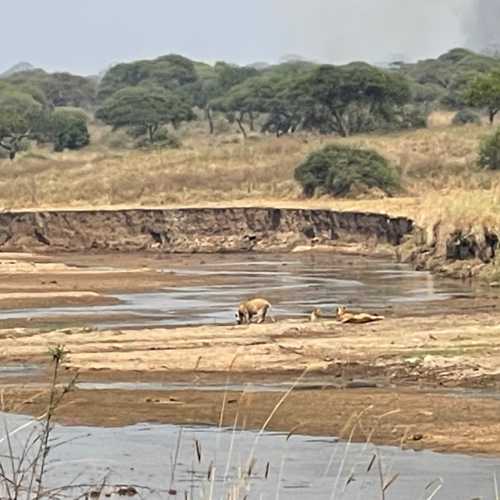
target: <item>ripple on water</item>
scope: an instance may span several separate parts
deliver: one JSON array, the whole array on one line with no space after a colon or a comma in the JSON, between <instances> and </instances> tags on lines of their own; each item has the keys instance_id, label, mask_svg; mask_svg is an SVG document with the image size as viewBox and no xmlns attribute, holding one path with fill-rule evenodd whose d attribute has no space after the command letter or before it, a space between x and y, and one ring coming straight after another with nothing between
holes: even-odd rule
<instances>
[{"instance_id":1,"label":"ripple on water","mask_svg":"<svg viewBox=\"0 0 500 500\"><path fill-rule=\"evenodd\" d=\"M391 305L427 309L430 302L445 300L455 296L473 296L474 292L468 284L457 281L436 280L428 272L415 272L408 266L387 260L346 257L330 254L313 256L307 255L289 260L289 256L274 256L259 260L257 255L246 255L237 261L212 264L194 264L188 268L174 269L175 273L203 277L204 284L199 286L168 288L156 293L137 293L116 295L123 302L117 305L20 309L0 311L0 319L48 318L80 316L79 322L99 327L163 326L229 323L234 322L234 308L239 301L257 295L263 295L272 302L274 315L295 317L306 315L315 307L321 307L331 312L341 303L376 312L386 311ZM238 278L238 283L233 278L226 284L220 284L220 277ZM209 283L212 275L214 284Z\"/></svg>"}]
</instances>

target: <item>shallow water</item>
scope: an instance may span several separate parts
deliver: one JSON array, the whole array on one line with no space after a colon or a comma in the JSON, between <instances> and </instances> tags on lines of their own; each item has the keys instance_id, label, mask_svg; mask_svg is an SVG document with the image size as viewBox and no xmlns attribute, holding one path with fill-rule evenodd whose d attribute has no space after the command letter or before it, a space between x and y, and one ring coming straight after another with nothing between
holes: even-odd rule
<instances>
[{"instance_id":1,"label":"shallow water","mask_svg":"<svg viewBox=\"0 0 500 500\"><path fill-rule=\"evenodd\" d=\"M167 498L166 491L173 488L178 493L168 498L185 498L185 492L192 494L192 499L208 499L209 495L202 496L203 489L208 492L213 487L213 499L222 499L238 483L244 485L240 491L249 493L248 499L316 500L345 499L377 500L381 498L378 459L369 467L375 453L380 455L384 483L399 475L386 492L386 500L410 500L429 499L436 488L441 487L434 498L438 500L469 500L475 498L494 498L494 473L500 474L500 459L435 454L428 452L401 451L397 448L341 443L334 439L293 435L288 440L285 434L265 433L259 437L255 432L223 430L205 427L180 427L161 425L138 425L132 427L111 429L99 428L56 427L52 437L47 484L54 487L71 484L100 484L106 476L108 484L143 485L155 491L140 491L144 498ZM31 421L26 417L0 414L9 430ZM15 451L19 451L32 427L27 427L13 438ZM243 471L247 470L252 457L256 459L250 480L239 480ZM209 468L215 471L213 483L207 480ZM0 444L0 455L6 452L6 441ZM200 461L196 452L195 441L199 443ZM268 462L270 469L266 480L265 475ZM174 459L179 441L178 460Z\"/></svg>"},{"instance_id":2,"label":"shallow water","mask_svg":"<svg viewBox=\"0 0 500 500\"><path fill-rule=\"evenodd\" d=\"M269 299L273 305L273 315L290 317L307 315L314 307L320 307L330 314L339 304L351 304L355 307L373 311L389 311L393 308L408 308L426 310L430 307L436 307L436 302L458 296L473 297L475 291L468 285L458 281L437 280L427 272L415 272L407 265L395 263L391 260L342 256L331 254L280 255L268 256L246 254L228 256L225 261L203 264L198 260L183 268L164 268L163 272L174 272L180 275L193 275L204 279L204 286L167 288L155 293L147 293L116 295L123 302L118 305L21 309L0 311L0 319L65 317L78 316L78 321L97 327L115 327L229 323L233 322L235 306L240 301L260 294ZM223 277L228 277L228 284L213 284L216 277L218 283Z\"/></svg>"},{"instance_id":3,"label":"shallow water","mask_svg":"<svg viewBox=\"0 0 500 500\"><path fill-rule=\"evenodd\" d=\"M0 378L2 379L10 377L25 376L35 374L40 371L40 367L36 365L24 364L17 364L19 365L12 364L14 365L0 366Z\"/></svg>"}]
</instances>

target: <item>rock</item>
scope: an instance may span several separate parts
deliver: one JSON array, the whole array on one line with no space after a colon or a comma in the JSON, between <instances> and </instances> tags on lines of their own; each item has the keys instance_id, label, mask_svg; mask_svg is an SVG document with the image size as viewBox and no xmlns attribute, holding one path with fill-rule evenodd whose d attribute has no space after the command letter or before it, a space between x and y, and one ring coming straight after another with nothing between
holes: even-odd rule
<instances>
[{"instance_id":1,"label":"rock","mask_svg":"<svg viewBox=\"0 0 500 500\"><path fill-rule=\"evenodd\" d=\"M135 496L139 494L137 490L132 486L128 486L130 487L121 487L115 492L120 496L126 496L131 497Z\"/></svg>"}]
</instances>

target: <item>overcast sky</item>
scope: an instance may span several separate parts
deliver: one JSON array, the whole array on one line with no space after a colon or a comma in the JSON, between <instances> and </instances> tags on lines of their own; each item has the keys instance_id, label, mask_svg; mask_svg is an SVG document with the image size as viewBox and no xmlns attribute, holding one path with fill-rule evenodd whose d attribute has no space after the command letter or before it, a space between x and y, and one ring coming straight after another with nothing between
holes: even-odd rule
<instances>
[{"instance_id":1,"label":"overcast sky","mask_svg":"<svg viewBox=\"0 0 500 500\"><path fill-rule=\"evenodd\" d=\"M288 54L297 54L312 59L335 63L359 60L378 62L401 54L410 59L436 56L453 47L463 45L466 39L463 27L473 0L141 0L18 0L2 3L2 12L0 72L20 61L26 61L49 70L66 70L82 74L93 74L116 62L155 57L167 53L179 53L195 59L211 61L224 60L240 63L263 61L273 62Z\"/></svg>"}]
</instances>

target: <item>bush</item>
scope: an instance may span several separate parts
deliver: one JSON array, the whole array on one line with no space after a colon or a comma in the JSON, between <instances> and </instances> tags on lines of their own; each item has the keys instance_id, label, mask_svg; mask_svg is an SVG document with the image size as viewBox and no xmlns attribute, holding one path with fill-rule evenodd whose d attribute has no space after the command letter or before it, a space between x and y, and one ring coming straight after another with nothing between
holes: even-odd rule
<instances>
[{"instance_id":1,"label":"bush","mask_svg":"<svg viewBox=\"0 0 500 500\"><path fill-rule=\"evenodd\" d=\"M54 151L61 152L65 149L77 150L87 146L90 142L90 135L87 126L87 116L82 112L75 110L61 109L57 109L48 116L46 130L43 132L47 139L54 143Z\"/></svg>"},{"instance_id":2,"label":"bush","mask_svg":"<svg viewBox=\"0 0 500 500\"><path fill-rule=\"evenodd\" d=\"M135 148L158 149L176 149L181 147L181 142L179 138L173 135L169 134L165 128L161 128L155 135L154 141L152 144L148 136L144 135L140 137L135 141L134 146Z\"/></svg>"},{"instance_id":3,"label":"bush","mask_svg":"<svg viewBox=\"0 0 500 500\"><path fill-rule=\"evenodd\" d=\"M397 173L382 156L373 151L346 146L330 145L309 155L304 162L295 169L295 178L302 186L305 196L311 197L318 192L328 193L337 196L347 196L353 192L363 192L376 187L388 194L392 194L400 184Z\"/></svg>"},{"instance_id":4,"label":"bush","mask_svg":"<svg viewBox=\"0 0 500 500\"><path fill-rule=\"evenodd\" d=\"M454 125L479 124L481 124L481 119L479 114L469 109L463 109L456 113L452 121L453 126Z\"/></svg>"},{"instance_id":5,"label":"bush","mask_svg":"<svg viewBox=\"0 0 500 500\"><path fill-rule=\"evenodd\" d=\"M487 137L481 142L479 156L479 163L482 167L493 170L500 170L500 128L498 128L493 134Z\"/></svg>"}]
</instances>

